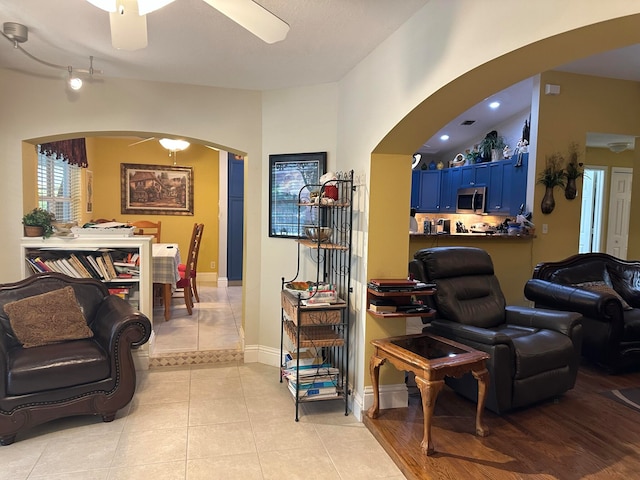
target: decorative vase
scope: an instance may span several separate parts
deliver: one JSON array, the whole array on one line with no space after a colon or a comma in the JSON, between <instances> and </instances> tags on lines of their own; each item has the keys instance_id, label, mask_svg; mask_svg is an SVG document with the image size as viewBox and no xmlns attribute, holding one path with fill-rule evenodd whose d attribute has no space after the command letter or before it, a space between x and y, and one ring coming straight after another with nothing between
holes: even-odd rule
<instances>
[{"instance_id":1,"label":"decorative vase","mask_svg":"<svg viewBox=\"0 0 640 480\"><path fill-rule=\"evenodd\" d=\"M567 178L567 184L565 188L565 198L569 200L575 199L577 194L576 181L577 180L573 178L569 178L568 180Z\"/></svg>"},{"instance_id":2,"label":"decorative vase","mask_svg":"<svg viewBox=\"0 0 640 480\"><path fill-rule=\"evenodd\" d=\"M541 209L543 214L550 214L554 210L555 206L555 200L553 194L553 187L546 187L545 193L543 198L541 202Z\"/></svg>"},{"instance_id":3,"label":"decorative vase","mask_svg":"<svg viewBox=\"0 0 640 480\"><path fill-rule=\"evenodd\" d=\"M24 225L24 233L25 237L36 237L43 236L44 232L44 230L42 226L36 226Z\"/></svg>"}]
</instances>

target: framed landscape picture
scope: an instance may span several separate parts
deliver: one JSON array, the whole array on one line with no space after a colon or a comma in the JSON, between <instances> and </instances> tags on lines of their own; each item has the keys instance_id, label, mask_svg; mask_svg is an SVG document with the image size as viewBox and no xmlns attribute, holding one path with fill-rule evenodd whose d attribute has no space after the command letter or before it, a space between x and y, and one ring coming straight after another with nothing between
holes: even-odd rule
<instances>
[{"instance_id":1,"label":"framed landscape picture","mask_svg":"<svg viewBox=\"0 0 640 480\"><path fill-rule=\"evenodd\" d=\"M325 173L327 157L327 152L318 152L314 153L286 154L274 154L269 156L269 237L300 238L304 236L302 230L305 222L298 218L298 199L308 199L313 189L319 190L319 179Z\"/></svg>"},{"instance_id":2,"label":"framed landscape picture","mask_svg":"<svg viewBox=\"0 0 640 480\"><path fill-rule=\"evenodd\" d=\"M193 202L194 198L193 187L193 174L192 167L134 164L121 163L121 214L128 214L190 215L194 214Z\"/></svg>"}]
</instances>

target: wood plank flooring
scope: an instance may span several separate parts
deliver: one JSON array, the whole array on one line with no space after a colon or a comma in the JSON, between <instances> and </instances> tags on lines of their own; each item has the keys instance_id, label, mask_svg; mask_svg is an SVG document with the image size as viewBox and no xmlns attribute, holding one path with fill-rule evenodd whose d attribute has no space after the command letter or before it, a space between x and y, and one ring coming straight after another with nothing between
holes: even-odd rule
<instances>
[{"instance_id":1,"label":"wood plank flooring","mask_svg":"<svg viewBox=\"0 0 640 480\"><path fill-rule=\"evenodd\" d=\"M438 397L431 431L437 453L428 457L422 453L419 446L423 433L423 419L419 394L410 389L410 399L408 408L381 410L379 418L372 420L365 416L364 422L408 479L432 480L439 479L489 479L493 480L514 479L558 480L640 478L640 413L602 395L604 391L640 386L640 373L609 375L587 365L582 365L575 388L558 399L500 416L485 410L485 422L491 431L489 437L481 438L474 435L475 405L445 387Z\"/></svg>"}]
</instances>

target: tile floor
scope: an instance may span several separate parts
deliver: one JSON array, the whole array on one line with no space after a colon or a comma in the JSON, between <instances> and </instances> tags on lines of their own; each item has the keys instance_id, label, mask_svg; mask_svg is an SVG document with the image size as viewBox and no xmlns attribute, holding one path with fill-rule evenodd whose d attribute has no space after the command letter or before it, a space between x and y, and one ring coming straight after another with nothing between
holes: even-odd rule
<instances>
[{"instance_id":1,"label":"tile floor","mask_svg":"<svg viewBox=\"0 0 640 480\"><path fill-rule=\"evenodd\" d=\"M200 302L195 304L192 316L188 314L183 298L174 298L172 302L172 318L168 321L164 321L163 306L155 306L154 311L154 329L156 337L152 355L161 355L170 353L215 350L242 350L243 346L241 337L242 307L242 286L217 287L198 284Z\"/></svg>"},{"instance_id":2,"label":"tile floor","mask_svg":"<svg viewBox=\"0 0 640 480\"><path fill-rule=\"evenodd\" d=\"M113 423L102 423L98 417L87 416L62 419L39 426L20 434L14 444L0 448L0 480L43 479L52 480L195 479L288 479L377 479L400 480L405 478L365 426L350 415L344 416L344 402L328 401L301 404L300 422L294 422L294 403L285 383L279 383L278 368L256 363L243 363L155 368L138 373L138 387L132 402L119 412ZM181 348L230 348L238 345L240 316L237 304L239 288L233 287L224 292L220 289L204 289L193 316L180 315L178 305L172 320L166 323L156 322L159 348L166 353L177 352ZM208 336L217 325L215 336ZM163 317L159 309L155 317Z\"/></svg>"}]
</instances>

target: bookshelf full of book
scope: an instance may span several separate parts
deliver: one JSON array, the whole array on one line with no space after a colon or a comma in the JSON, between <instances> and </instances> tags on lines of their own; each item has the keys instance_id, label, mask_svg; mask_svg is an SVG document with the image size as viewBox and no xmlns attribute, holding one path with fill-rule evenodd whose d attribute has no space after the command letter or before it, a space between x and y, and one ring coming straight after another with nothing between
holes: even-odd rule
<instances>
[{"instance_id":1,"label":"bookshelf full of book","mask_svg":"<svg viewBox=\"0 0 640 480\"><path fill-rule=\"evenodd\" d=\"M47 238L23 238L21 244L23 262L22 271L23 278L39 272L57 272L78 278L93 278L105 283L110 293L129 301L134 307L152 319L152 273L151 237L138 236L128 237L107 236L103 237L53 237Z\"/></svg>"},{"instance_id":2,"label":"bookshelf full of book","mask_svg":"<svg viewBox=\"0 0 640 480\"><path fill-rule=\"evenodd\" d=\"M297 263L293 265L296 273L290 280L282 278L281 301L281 361L280 382L286 382L295 403L295 421L299 420L299 403L341 399L344 403L344 414L349 415L349 352L351 276L351 254L353 205L353 171L337 173L321 183L304 185L298 194L297 205L298 210Z\"/></svg>"}]
</instances>

